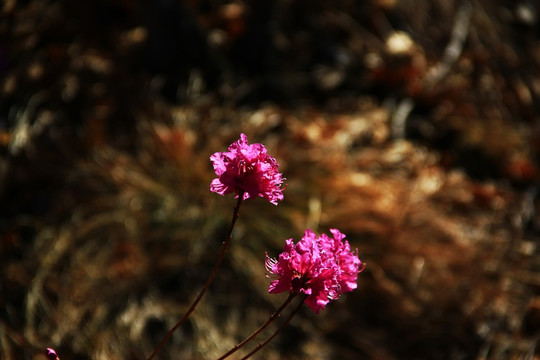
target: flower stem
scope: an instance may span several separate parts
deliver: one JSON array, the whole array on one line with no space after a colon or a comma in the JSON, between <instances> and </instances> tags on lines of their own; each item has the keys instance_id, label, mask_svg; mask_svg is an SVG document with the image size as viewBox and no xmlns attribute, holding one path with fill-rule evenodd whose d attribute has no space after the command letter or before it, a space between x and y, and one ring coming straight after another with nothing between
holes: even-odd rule
<instances>
[{"instance_id":1,"label":"flower stem","mask_svg":"<svg viewBox=\"0 0 540 360\"><path fill-rule=\"evenodd\" d=\"M234 210L233 215L226 240L222 243L221 252L212 272L206 283L189 309L183 316L169 331L156 348L153 353L149 356L147 360L152 360L157 354L179 326L181 326L183 323L194 310L197 305L200 301L212 282L216 275L223 260L232 239L232 232L239 215L240 208L243 198L244 192L241 192L238 196L238 200Z\"/></svg>"},{"instance_id":2,"label":"flower stem","mask_svg":"<svg viewBox=\"0 0 540 360\"><path fill-rule=\"evenodd\" d=\"M280 333L289 323L293 317L298 311L304 303L305 297L304 297L297 307L293 310L289 316L285 321L273 334L273 335L263 342L258 344L250 353L245 356L241 358L241 360L245 360L247 359L257 352L263 347Z\"/></svg>"},{"instance_id":3,"label":"flower stem","mask_svg":"<svg viewBox=\"0 0 540 360\"><path fill-rule=\"evenodd\" d=\"M288 298L286 300L269 318L264 324L251 335L243 341L235 346L217 360L222 360L226 358L238 350L253 339L269 325L272 321L276 319L285 308L292 300L297 294L295 293L290 293Z\"/></svg>"}]
</instances>

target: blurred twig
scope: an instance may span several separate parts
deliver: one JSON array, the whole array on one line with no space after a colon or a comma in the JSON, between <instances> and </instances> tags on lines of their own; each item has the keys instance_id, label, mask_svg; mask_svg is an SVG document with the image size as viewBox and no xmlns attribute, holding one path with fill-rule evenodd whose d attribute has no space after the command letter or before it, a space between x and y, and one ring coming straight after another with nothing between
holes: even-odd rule
<instances>
[{"instance_id":1,"label":"blurred twig","mask_svg":"<svg viewBox=\"0 0 540 360\"><path fill-rule=\"evenodd\" d=\"M424 80L428 88L433 86L440 82L449 72L451 68L460 55L462 51L469 32L472 9L471 5L467 1L461 5L456 15L453 27L450 41L444 51L442 58L439 63L429 70Z\"/></svg>"}]
</instances>

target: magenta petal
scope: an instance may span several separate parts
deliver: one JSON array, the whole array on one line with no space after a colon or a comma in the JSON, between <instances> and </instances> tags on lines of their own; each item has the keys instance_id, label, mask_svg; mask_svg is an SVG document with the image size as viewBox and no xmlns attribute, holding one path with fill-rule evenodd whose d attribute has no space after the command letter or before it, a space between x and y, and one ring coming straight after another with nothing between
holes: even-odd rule
<instances>
[{"instance_id":1,"label":"magenta petal","mask_svg":"<svg viewBox=\"0 0 540 360\"><path fill-rule=\"evenodd\" d=\"M279 256L278 260L274 260L270 263L266 262L267 269L272 275L280 277L270 284L269 293L277 293L287 291L298 294L302 293L307 295L305 303L318 314L330 301L339 299L341 294L351 291L357 287L357 274L363 270L363 265L356 253L351 252L349 243L343 240L346 236L336 229L331 230L332 238L325 234L318 236L308 228L301 240L295 244L292 239L287 240L282 252Z\"/></svg>"},{"instance_id":2,"label":"magenta petal","mask_svg":"<svg viewBox=\"0 0 540 360\"><path fill-rule=\"evenodd\" d=\"M52 360L58 360L58 358L57 354L55 350L51 348L47 348L46 351L46 355L47 359Z\"/></svg>"},{"instance_id":3,"label":"magenta petal","mask_svg":"<svg viewBox=\"0 0 540 360\"><path fill-rule=\"evenodd\" d=\"M285 279L281 279L279 280L275 280L271 282L269 289L269 293L275 294L287 291L289 291L291 284L290 286L290 282Z\"/></svg>"},{"instance_id":4,"label":"magenta petal","mask_svg":"<svg viewBox=\"0 0 540 360\"><path fill-rule=\"evenodd\" d=\"M218 177L213 180L210 190L221 195L229 194L233 192L237 194L244 193L244 199L251 197L263 197L273 204L277 205L278 201L283 201L283 195L281 187L284 179L278 171L278 164L274 158L268 155L265 147L261 144L248 144L247 136L242 133L239 140L229 146L228 152L217 152L210 156L213 166L215 172Z\"/></svg>"}]
</instances>

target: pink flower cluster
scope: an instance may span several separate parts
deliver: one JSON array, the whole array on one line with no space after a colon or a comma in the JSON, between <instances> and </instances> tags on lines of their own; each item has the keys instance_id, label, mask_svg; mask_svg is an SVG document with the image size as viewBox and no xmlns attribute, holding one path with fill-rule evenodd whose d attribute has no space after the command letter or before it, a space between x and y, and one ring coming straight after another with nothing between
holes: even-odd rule
<instances>
[{"instance_id":1,"label":"pink flower cluster","mask_svg":"<svg viewBox=\"0 0 540 360\"><path fill-rule=\"evenodd\" d=\"M239 140L229 146L228 152L216 152L210 158L213 164L214 170L217 176L211 183L210 190L221 195L224 195L235 192L237 196L243 192L243 199L260 196L265 198L276 206L278 201L283 201L283 195L281 187L283 181L282 174L277 169L279 165L275 159L267 154L267 151L264 145L258 143L248 144L247 136L242 133Z\"/></svg>"},{"instance_id":2,"label":"pink flower cluster","mask_svg":"<svg viewBox=\"0 0 540 360\"><path fill-rule=\"evenodd\" d=\"M47 348L46 351L46 356L48 360L59 360L59 358L55 350L51 348Z\"/></svg>"},{"instance_id":3,"label":"pink flower cluster","mask_svg":"<svg viewBox=\"0 0 540 360\"><path fill-rule=\"evenodd\" d=\"M317 236L312 230L308 229L301 240L294 245L293 239L287 240L279 259L270 258L266 255L266 270L278 278L272 281L269 288L269 293L280 293L286 291L297 294L302 293L307 295L305 302L317 315L332 300L337 300L342 293L351 291L357 287L357 276L366 266L358 259L357 251L353 253L348 242L343 240L346 236L336 229L331 229L332 238L324 234Z\"/></svg>"}]
</instances>

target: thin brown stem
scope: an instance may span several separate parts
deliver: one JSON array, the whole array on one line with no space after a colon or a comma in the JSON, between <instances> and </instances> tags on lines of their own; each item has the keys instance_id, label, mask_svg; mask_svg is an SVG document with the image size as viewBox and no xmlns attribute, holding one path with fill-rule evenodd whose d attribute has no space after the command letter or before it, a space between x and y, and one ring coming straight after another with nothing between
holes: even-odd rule
<instances>
[{"instance_id":1,"label":"thin brown stem","mask_svg":"<svg viewBox=\"0 0 540 360\"><path fill-rule=\"evenodd\" d=\"M303 297L297 307L293 310L289 316L285 321L273 334L273 335L263 342L258 344L256 348L255 348L248 354L242 358L241 359L241 360L245 360L247 359L257 352L269 342L279 334L281 333L283 329L287 326L293 317L298 311L304 303L305 297Z\"/></svg>"},{"instance_id":2,"label":"thin brown stem","mask_svg":"<svg viewBox=\"0 0 540 360\"><path fill-rule=\"evenodd\" d=\"M281 313L287 306L297 294L291 292L289 296L286 300L269 318L265 323L261 326L251 335L243 341L235 346L217 360L222 360L226 358L238 350L246 344L252 340L270 324L274 320L279 317Z\"/></svg>"},{"instance_id":3,"label":"thin brown stem","mask_svg":"<svg viewBox=\"0 0 540 360\"><path fill-rule=\"evenodd\" d=\"M241 192L238 196L238 200L235 208L226 240L222 243L221 252L212 272L206 283L189 309L183 316L169 331L147 360L152 360L157 354L172 335L183 323L194 310L197 305L200 301L212 282L216 275L227 251L232 238L232 232L239 215L240 208L243 198L244 192Z\"/></svg>"}]
</instances>

